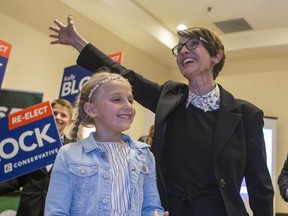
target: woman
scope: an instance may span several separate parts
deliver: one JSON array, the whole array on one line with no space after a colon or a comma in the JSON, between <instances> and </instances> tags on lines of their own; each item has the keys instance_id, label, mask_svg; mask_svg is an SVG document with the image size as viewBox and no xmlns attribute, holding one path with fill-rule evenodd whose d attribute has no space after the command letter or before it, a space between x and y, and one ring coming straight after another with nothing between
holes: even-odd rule
<instances>
[{"instance_id":1,"label":"woman","mask_svg":"<svg viewBox=\"0 0 288 216\"><path fill-rule=\"evenodd\" d=\"M55 34L50 35L54 40L51 44L64 44L74 46L80 53L76 63L91 71L103 66L108 66L115 72L119 73L129 80L135 94L135 100L145 107L155 113L155 132L151 150L155 156L157 168L158 186L162 203L172 216L188 215L193 216L239 216L248 215L240 194L241 182L245 176L249 196L250 206L255 216L273 216L273 200L274 192L270 175L266 163L266 155L263 131L263 111L249 102L235 98L215 81L225 62L225 53L224 46L220 38L212 31L203 27L192 28L178 32L179 42L172 50L181 74L187 79L188 85L172 81L168 81L162 85L146 79L142 76L118 64L88 42L77 33L71 16L68 16L68 25L64 25L58 20L54 21L57 27L49 27Z\"/></svg>"}]
</instances>

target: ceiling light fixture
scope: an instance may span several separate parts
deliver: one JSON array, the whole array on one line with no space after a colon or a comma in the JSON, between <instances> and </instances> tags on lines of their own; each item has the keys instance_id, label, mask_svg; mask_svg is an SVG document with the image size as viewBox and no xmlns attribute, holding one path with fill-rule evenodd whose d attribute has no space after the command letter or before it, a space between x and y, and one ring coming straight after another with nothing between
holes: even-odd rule
<instances>
[{"instance_id":1,"label":"ceiling light fixture","mask_svg":"<svg viewBox=\"0 0 288 216\"><path fill-rule=\"evenodd\" d=\"M187 28L187 26L183 24L181 24L177 26L177 30L179 31L188 29Z\"/></svg>"}]
</instances>

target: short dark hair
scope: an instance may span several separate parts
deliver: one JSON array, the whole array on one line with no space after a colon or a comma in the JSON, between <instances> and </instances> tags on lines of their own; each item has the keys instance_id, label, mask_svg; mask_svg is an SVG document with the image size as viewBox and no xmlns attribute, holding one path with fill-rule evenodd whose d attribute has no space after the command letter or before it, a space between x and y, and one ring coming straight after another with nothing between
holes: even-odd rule
<instances>
[{"instance_id":1,"label":"short dark hair","mask_svg":"<svg viewBox=\"0 0 288 216\"><path fill-rule=\"evenodd\" d=\"M222 69L225 63L226 56L223 42L217 34L207 28L203 27L193 27L185 30L178 31L177 33L178 37L197 38L201 37L202 38L208 41L208 43L203 43L204 47L206 48L209 53L211 57L215 57L219 51L223 51L223 56L219 63L215 66L213 71L213 75L214 81Z\"/></svg>"}]
</instances>

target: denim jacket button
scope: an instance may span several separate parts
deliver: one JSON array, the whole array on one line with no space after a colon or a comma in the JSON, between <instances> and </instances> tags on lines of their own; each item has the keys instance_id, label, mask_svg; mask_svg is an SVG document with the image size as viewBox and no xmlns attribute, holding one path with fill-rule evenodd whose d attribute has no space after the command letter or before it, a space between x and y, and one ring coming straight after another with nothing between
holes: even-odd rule
<instances>
[{"instance_id":1,"label":"denim jacket button","mask_svg":"<svg viewBox=\"0 0 288 216\"><path fill-rule=\"evenodd\" d=\"M109 203L109 199L105 198L104 198L102 202L105 203L103 204Z\"/></svg>"},{"instance_id":2,"label":"denim jacket button","mask_svg":"<svg viewBox=\"0 0 288 216\"><path fill-rule=\"evenodd\" d=\"M144 172L147 172L147 167L145 166L143 166L142 169Z\"/></svg>"},{"instance_id":3,"label":"denim jacket button","mask_svg":"<svg viewBox=\"0 0 288 216\"><path fill-rule=\"evenodd\" d=\"M81 168L80 173L83 175L87 174L87 170L85 168Z\"/></svg>"},{"instance_id":4,"label":"denim jacket button","mask_svg":"<svg viewBox=\"0 0 288 216\"><path fill-rule=\"evenodd\" d=\"M109 178L109 174L108 173L104 173L103 176L104 179L108 179Z\"/></svg>"}]
</instances>

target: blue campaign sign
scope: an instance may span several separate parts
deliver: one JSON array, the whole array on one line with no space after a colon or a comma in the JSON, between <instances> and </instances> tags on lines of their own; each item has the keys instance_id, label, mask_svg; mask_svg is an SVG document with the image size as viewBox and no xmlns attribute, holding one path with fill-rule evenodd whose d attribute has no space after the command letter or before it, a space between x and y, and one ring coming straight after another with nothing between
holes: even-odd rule
<instances>
[{"instance_id":1,"label":"blue campaign sign","mask_svg":"<svg viewBox=\"0 0 288 216\"><path fill-rule=\"evenodd\" d=\"M59 98L63 98L69 101L75 106L76 102L77 96L83 85L85 85L88 80L89 80L93 73L90 71L78 65L75 65L67 67L64 70L59 96ZM114 61L120 64L122 64L123 56L123 52L119 52L111 54L108 56Z\"/></svg>"},{"instance_id":2,"label":"blue campaign sign","mask_svg":"<svg viewBox=\"0 0 288 216\"><path fill-rule=\"evenodd\" d=\"M75 105L77 97L78 94L83 85L85 85L92 75L92 72L89 71L82 67L78 65L73 65L75 66L66 67L64 70L61 87L60 91L59 98L63 98L69 101L74 105Z\"/></svg>"},{"instance_id":3,"label":"blue campaign sign","mask_svg":"<svg viewBox=\"0 0 288 216\"><path fill-rule=\"evenodd\" d=\"M0 91L1 89L1 88L5 71L8 59L11 51L12 45L0 39Z\"/></svg>"},{"instance_id":4,"label":"blue campaign sign","mask_svg":"<svg viewBox=\"0 0 288 216\"><path fill-rule=\"evenodd\" d=\"M1 56L0 57L0 88L1 90L1 85L3 81L4 76L6 67L8 60L8 59Z\"/></svg>"},{"instance_id":5,"label":"blue campaign sign","mask_svg":"<svg viewBox=\"0 0 288 216\"><path fill-rule=\"evenodd\" d=\"M58 151L61 146L61 143L57 128L50 103L47 101L27 108L4 117L0 118L0 182L23 175L43 167L54 162Z\"/></svg>"}]
</instances>

